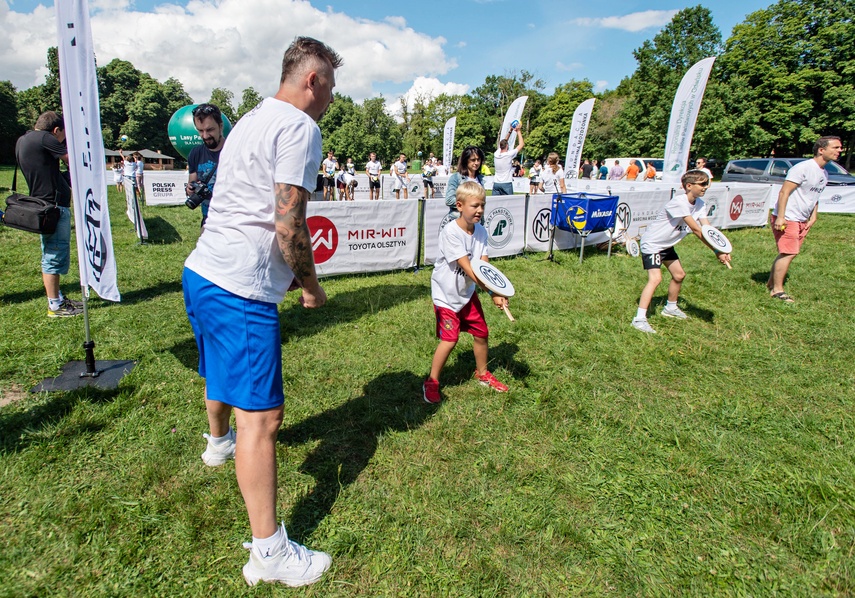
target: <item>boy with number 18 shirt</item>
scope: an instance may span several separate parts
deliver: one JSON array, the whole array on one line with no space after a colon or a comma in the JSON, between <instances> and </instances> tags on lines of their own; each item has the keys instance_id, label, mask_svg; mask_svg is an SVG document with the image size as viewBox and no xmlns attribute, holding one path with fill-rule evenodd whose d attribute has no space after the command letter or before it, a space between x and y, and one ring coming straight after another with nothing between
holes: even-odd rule
<instances>
[{"instance_id":1,"label":"boy with number 18 shirt","mask_svg":"<svg viewBox=\"0 0 855 598\"><path fill-rule=\"evenodd\" d=\"M439 255L431 279L432 296L436 320L436 334L440 341L433 358L429 377L423 384L424 401L435 404L441 401L439 390L439 376L451 352L456 345L461 331L470 333L473 337L473 350L476 362L475 378L482 384L500 392L505 392L509 389L487 370L488 332L483 310L475 290L479 285L492 296L493 302L500 309L507 306L507 298L493 295L476 278L471 265L471 259L487 260L488 234L480 222L485 206L485 191L481 185L472 181L461 183L456 192L456 207L461 216L447 224L440 234Z\"/></svg>"},{"instance_id":2,"label":"boy with number 18 shirt","mask_svg":"<svg viewBox=\"0 0 855 598\"><path fill-rule=\"evenodd\" d=\"M647 310L651 302L655 291L662 279L661 266L665 265L672 277L668 290L667 303L661 314L666 317L686 319L687 315L677 306L677 301L685 274L674 246L687 235L692 232L714 251L724 265L730 262L730 255L717 252L703 237L701 226L708 225L706 206L702 199L710 183L708 175L700 170L691 170L684 174L681 181L685 193L675 196L666 204L653 223L641 237L641 249L643 265L648 274L648 281L642 292L636 316L632 321L632 326L642 332L656 333L647 320Z\"/></svg>"}]
</instances>

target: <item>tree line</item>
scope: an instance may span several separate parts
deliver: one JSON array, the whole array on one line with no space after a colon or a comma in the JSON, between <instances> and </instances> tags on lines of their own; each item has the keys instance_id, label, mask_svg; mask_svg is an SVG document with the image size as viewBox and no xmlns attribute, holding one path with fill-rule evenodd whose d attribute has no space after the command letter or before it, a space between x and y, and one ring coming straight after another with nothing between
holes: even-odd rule
<instances>
[{"instance_id":1,"label":"tree line","mask_svg":"<svg viewBox=\"0 0 855 598\"><path fill-rule=\"evenodd\" d=\"M325 151L332 150L341 158L352 157L359 164L372 150L388 165L401 151L411 157L432 152L441 156L445 121L457 115L455 150L472 144L492 151L505 112L513 100L522 95L529 95L521 123L526 142L525 157L543 157L552 150L564 155L574 110L584 99L596 98L584 151L585 157L639 156L662 157L673 98L682 76L697 61L708 56L717 56L695 129L691 153L724 161L735 157L809 155L813 141L821 135L839 135L844 142L845 166L849 168L855 129L855 0L783 0L747 16L724 42L708 8L697 6L679 11L663 29L633 52L637 69L614 89L597 93L589 80L568 80L548 95L544 81L527 70L488 76L484 82L466 95L404 98L399 102L397 119L390 115L385 97L370 98L359 103L339 94L320 123ZM145 147L178 157L167 138L167 122L176 109L193 102L179 81L172 77L161 83L122 59L97 68L104 140L107 147ZM43 84L18 92L9 81L0 81L0 160L13 160L14 139L33 124L40 111L61 108L56 47L48 50L48 76ZM252 87L245 90L236 108L234 93L222 88L213 89L211 99L233 123L262 99ZM129 136L123 145L121 135Z\"/></svg>"}]
</instances>

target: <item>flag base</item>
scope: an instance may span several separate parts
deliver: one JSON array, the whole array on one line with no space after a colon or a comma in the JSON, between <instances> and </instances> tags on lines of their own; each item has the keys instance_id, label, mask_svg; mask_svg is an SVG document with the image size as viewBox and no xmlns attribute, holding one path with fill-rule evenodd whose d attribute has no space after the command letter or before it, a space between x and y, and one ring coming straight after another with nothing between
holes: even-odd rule
<instances>
[{"instance_id":1,"label":"flag base","mask_svg":"<svg viewBox=\"0 0 855 598\"><path fill-rule=\"evenodd\" d=\"M117 388L119 383L136 365L136 361L130 360L115 360L111 361L95 361L95 372L90 372L85 361L71 361L64 365L61 374L54 378L45 379L39 384L29 390L34 393L41 392L67 391L90 387L106 390L113 390Z\"/></svg>"}]
</instances>

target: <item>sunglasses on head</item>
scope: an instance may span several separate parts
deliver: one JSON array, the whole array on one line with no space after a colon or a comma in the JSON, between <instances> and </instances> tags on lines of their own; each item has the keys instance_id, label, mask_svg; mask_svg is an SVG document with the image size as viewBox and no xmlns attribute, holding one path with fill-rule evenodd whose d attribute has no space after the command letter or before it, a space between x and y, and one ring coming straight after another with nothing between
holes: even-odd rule
<instances>
[{"instance_id":1,"label":"sunglasses on head","mask_svg":"<svg viewBox=\"0 0 855 598\"><path fill-rule=\"evenodd\" d=\"M194 117L199 116L209 116L215 114L218 110L215 106L209 105L200 105L193 109L192 114Z\"/></svg>"}]
</instances>

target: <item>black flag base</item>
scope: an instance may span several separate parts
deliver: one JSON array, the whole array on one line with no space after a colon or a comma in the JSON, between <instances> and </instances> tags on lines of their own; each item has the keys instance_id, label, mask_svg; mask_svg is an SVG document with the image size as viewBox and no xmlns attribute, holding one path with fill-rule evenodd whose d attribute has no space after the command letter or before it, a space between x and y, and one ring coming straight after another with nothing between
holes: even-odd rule
<instances>
[{"instance_id":1,"label":"black flag base","mask_svg":"<svg viewBox=\"0 0 855 598\"><path fill-rule=\"evenodd\" d=\"M63 366L61 374L54 378L45 379L29 391L34 393L41 392L68 391L88 387L93 387L103 390L115 390L124 376L131 372L136 364L134 360L115 360L113 361L100 361L94 362L94 372L89 372L85 361L71 361Z\"/></svg>"}]
</instances>

